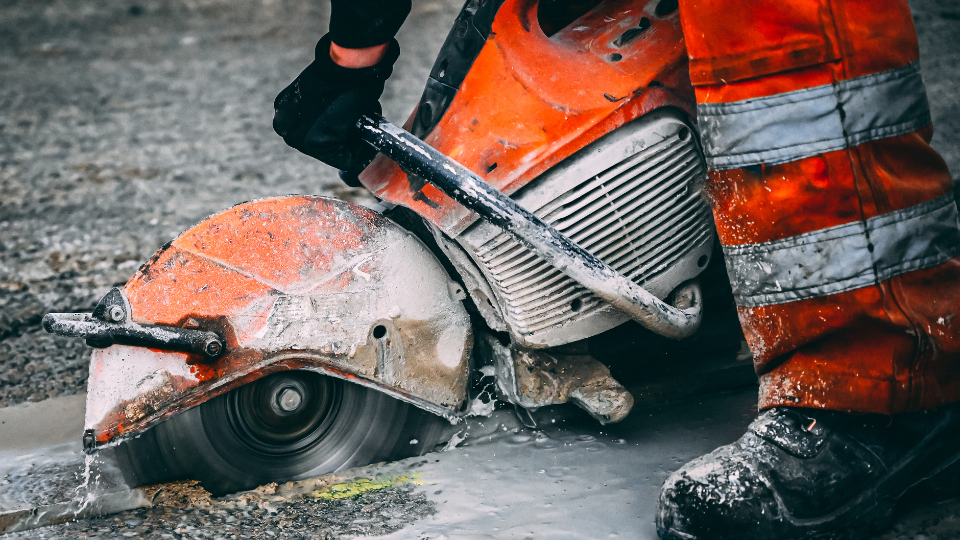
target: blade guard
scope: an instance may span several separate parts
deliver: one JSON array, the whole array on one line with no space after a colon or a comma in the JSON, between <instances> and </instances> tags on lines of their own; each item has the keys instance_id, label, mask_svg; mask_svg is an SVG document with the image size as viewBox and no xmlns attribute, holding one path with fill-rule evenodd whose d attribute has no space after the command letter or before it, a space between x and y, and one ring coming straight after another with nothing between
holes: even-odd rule
<instances>
[{"instance_id":1,"label":"blade guard","mask_svg":"<svg viewBox=\"0 0 960 540\"><path fill-rule=\"evenodd\" d=\"M133 276L121 291L129 307L129 324L154 325L209 332L223 338L226 350L215 358L195 352L164 350L117 344L94 351L90 368L84 441L88 451L142 431L161 420L270 373L296 368L317 371L371 387L455 421L465 401L472 336L469 317L461 302L465 293L450 279L432 253L411 234L377 213L339 200L317 197L286 197L244 203L205 220L163 248Z\"/></svg>"}]
</instances>

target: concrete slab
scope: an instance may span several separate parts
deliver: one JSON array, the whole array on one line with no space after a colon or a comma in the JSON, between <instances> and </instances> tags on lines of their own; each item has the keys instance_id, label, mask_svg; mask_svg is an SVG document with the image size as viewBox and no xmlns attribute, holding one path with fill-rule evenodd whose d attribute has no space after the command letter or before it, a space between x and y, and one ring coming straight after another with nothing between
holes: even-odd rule
<instances>
[{"instance_id":1,"label":"concrete slab","mask_svg":"<svg viewBox=\"0 0 960 540\"><path fill-rule=\"evenodd\" d=\"M81 440L83 429L86 395L81 393L69 396L60 397L39 402L31 402L0 409L0 457L15 454L31 453L41 448L72 444L78 452L81 448Z\"/></svg>"}]
</instances>

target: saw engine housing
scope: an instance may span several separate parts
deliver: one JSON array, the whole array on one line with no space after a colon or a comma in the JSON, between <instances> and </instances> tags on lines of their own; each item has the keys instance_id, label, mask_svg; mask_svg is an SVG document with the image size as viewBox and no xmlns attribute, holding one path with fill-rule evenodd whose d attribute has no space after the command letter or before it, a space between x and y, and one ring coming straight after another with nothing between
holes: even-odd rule
<instances>
[{"instance_id":1,"label":"saw engine housing","mask_svg":"<svg viewBox=\"0 0 960 540\"><path fill-rule=\"evenodd\" d=\"M695 278L708 264L713 251L713 219L699 191L707 171L692 118L695 107L677 11L663 10L661 1L605 0L566 26L547 35L539 22L540 3L535 0L488 0L466 4L437 59L419 105L405 127L474 172L591 253L662 300L684 282ZM587 338L624 323L629 318L553 267L501 229L481 219L425 181L402 171L395 163L380 155L360 177L365 186L384 200L412 208L433 227L437 243L452 262L489 327L508 332L517 344L531 348L554 347Z\"/></svg>"},{"instance_id":2,"label":"saw engine housing","mask_svg":"<svg viewBox=\"0 0 960 540\"><path fill-rule=\"evenodd\" d=\"M693 132L673 110L663 110L644 116L589 145L515 193L513 198L558 230L661 299L684 282L694 278L708 265L713 247L713 218L699 191L706 169ZM456 238L459 244L470 255L493 292L500 319L517 342L529 348L552 347L591 337L625 322L629 317L606 303L488 222L478 221ZM483 290L471 289L476 301L482 301Z\"/></svg>"}]
</instances>

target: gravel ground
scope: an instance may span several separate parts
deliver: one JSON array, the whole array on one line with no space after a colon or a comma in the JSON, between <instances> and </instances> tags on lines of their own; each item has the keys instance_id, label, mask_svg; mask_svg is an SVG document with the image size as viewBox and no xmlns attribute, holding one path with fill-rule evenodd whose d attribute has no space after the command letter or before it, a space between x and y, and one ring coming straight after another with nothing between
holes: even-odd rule
<instances>
[{"instance_id":1,"label":"gravel ground","mask_svg":"<svg viewBox=\"0 0 960 540\"><path fill-rule=\"evenodd\" d=\"M394 532L415 521L435 513L435 506L424 493L414 493L415 485L406 483L343 499L327 500L309 495L281 500L251 497L240 500L210 500L208 496L193 497L195 502L179 500L145 509L133 510L99 518L76 521L66 524L2 536L9 540L63 540L80 538L203 539L242 539L253 538L287 540L331 540L361 536L380 536Z\"/></svg>"}]
</instances>

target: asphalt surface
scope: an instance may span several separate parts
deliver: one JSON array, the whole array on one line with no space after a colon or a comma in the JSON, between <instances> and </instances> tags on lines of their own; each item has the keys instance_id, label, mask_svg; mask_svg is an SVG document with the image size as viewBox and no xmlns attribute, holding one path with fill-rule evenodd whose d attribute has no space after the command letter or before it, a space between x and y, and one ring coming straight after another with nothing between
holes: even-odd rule
<instances>
[{"instance_id":1,"label":"asphalt surface","mask_svg":"<svg viewBox=\"0 0 960 540\"><path fill-rule=\"evenodd\" d=\"M321 0L155 0L139 2L112 0L0 0L0 209L0 407L84 392L89 351L79 340L49 336L38 327L42 314L52 311L87 311L111 286L121 284L163 244L205 216L247 199L297 193L332 195L356 202L373 202L363 191L344 187L332 170L286 147L271 130L272 98L311 60L313 43L324 33L329 4ZM934 143L960 181L960 100L955 89L960 76L960 6L954 0L911 1L921 45L921 60L935 123ZM424 79L459 7L457 0L415 0L413 13L398 38L404 51L383 97L385 116L401 123L420 95ZM169 515L150 511L81 522L53 535L117 537L150 529L155 537L202 537L203 527L178 533ZM361 496L363 500L394 496L380 514L358 502L353 509L388 524L394 506L407 508L414 518L431 514L431 502L407 486ZM949 538L935 529L957 522L955 509L927 505L924 525L909 521L883 538ZM354 536L390 532L386 528L310 527L289 538ZM250 535L274 518L250 515ZM206 528L228 538L226 525ZM143 521L132 527L126 520Z\"/></svg>"}]
</instances>

